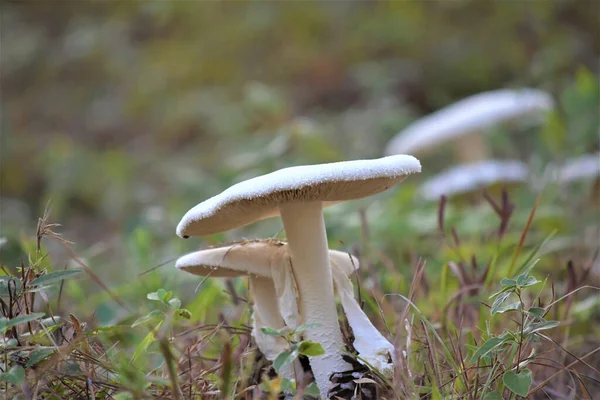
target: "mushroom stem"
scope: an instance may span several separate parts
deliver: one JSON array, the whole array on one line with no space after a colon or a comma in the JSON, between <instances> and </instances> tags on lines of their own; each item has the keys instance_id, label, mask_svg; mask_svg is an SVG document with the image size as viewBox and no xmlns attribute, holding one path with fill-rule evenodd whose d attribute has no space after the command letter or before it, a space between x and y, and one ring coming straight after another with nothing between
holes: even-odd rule
<instances>
[{"instance_id":1,"label":"mushroom stem","mask_svg":"<svg viewBox=\"0 0 600 400\"><path fill-rule=\"evenodd\" d=\"M320 343L325 350L325 354L311 358L311 367L322 397L326 398L330 383L329 377L333 373L350 369L350 365L343 361L342 354L343 338L339 327L335 302L327 238L321 202L305 202L303 203L291 203L280 206L280 212L288 240L289 251L292 262L292 267L299 293L300 301L300 314L303 318L305 324L319 324L315 327L309 327L304 334L306 338Z\"/></svg>"},{"instance_id":2,"label":"mushroom stem","mask_svg":"<svg viewBox=\"0 0 600 400\"><path fill-rule=\"evenodd\" d=\"M250 276L250 289L254 300L253 327L252 333L259 349L265 356L269 360L273 361L282 352L288 350L289 345L284 338L264 334L261 330L262 327L269 327L275 329L283 329L286 325L279 311L278 302L278 298L273 280L264 277ZM296 375L294 370L298 363L292 363L280 369L279 374L282 378L295 379Z\"/></svg>"},{"instance_id":3,"label":"mushroom stem","mask_svg":"<svg viewBox=\"0 0 600 400\"><path fill-rule=\"evenodd\" d=\"M489 153L487 144L483 134L480 131L475 133L461 136L455 139L454 146L454 152L461 163L469 163L481 161L489 159Z\"/></svg>"}]
</instances>

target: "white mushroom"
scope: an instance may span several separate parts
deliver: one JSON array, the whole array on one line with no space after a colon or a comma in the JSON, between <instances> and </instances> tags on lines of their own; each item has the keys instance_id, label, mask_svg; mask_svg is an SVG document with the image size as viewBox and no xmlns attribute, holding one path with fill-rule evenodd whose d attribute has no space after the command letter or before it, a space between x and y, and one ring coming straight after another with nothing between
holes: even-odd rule
<instances>
[{"instance_id":1,"label":"white mushroom","mask_svg":"<svg viewBox=\"0 0 600 400\"><path fill-rule=\"evenodd\" d=\"M254 300L253 327L252 333L261 352L270 360L274 360L280 352L287 350L287 343L283 339L262 333L261 327L280 329L284 327L295 328L298 324L297 296L287 244L272 240L258 240L194 252L177 259L176 267L196 275L218 277L232 277L250 274L251 285L250 290ZM329 250L334 285L355 338L353 345L360 357L386 375L393 373L393 364L390 357L394 354L394 348L371 323L355 299L353 286L349 278L359 266L358 260L346 253ZM292 380L295 376L294 365L281 372L282 376Z\"/></svg>"},{"instance_id":2,"label":"white mushroom","mask_svg":"<svg viewBox=\"0 0 600 400\"><path fill-rule=\"evenodd\" d=\"M548 93L534 89L522 89L518 90L502 89L478 94L468 97L416 121L397 134L388 144L385 150L386 154L413 153L419 153L430 148L434 148L447 141L453 141L455 154L461 162L467 162L480 161L489 158L488 151L482 133L490 128L503 122L525 117L531 117L541 120L543 115L553 108L553 99Z\"/></svg>"},{"instance_id":3,"label":"white mushroom","mask_svg":"<svg viewBox=\"0 0 600 400\"><path fill-rule=\"evenodd\" d=\"M548 167L555 180L561 183L566 183L581 180L589 180L598 179L600 176L600 153L583 155L577 158L570 159L559 165L557 164L552 164Z\"/></svg>"},{"instance_id":4,"label":"white mushroom","mask_svg":"<svg viewBox=\"0 0 600 400\"><path fill-rule=\"evenodd\" d=\"M330 384L329 377L332 373L346 370L350 367L342 358L342 336L338 325L333 292L333 282L329 263L327 239L322 209L326 206L348 200L358 199L379 193L402 181L408 175L420 172L421 166L416 158L406 155L398 155L372 160L363 160L287 168L242 182L192 208L182 219L177 228L177 235L184 237L191 235L209 235L252 223L259 220L280 215L287 235L293 271L300 296L300 313L305 323L317 326L306 330L305 337L322 344L326 354L311 359L311 365L316 381L322 395L326 396Z\"/></svg>"},{"instance_id":5,"label":"white mushroom","mask_svg":"<svg viewBox=\"0 0 600 400\"><path fill-rule=\"evenodd\" d=\"M450 197L467 193L471 193L479 189L500 183L509 184L526 182L528 175L528 168L526 164L519 161L503 160L489 160L461 165L447 169L439 174L428 180L420 187L420 195L427 200L437 200L443 195Z\"/></svg>"}]
</instances>

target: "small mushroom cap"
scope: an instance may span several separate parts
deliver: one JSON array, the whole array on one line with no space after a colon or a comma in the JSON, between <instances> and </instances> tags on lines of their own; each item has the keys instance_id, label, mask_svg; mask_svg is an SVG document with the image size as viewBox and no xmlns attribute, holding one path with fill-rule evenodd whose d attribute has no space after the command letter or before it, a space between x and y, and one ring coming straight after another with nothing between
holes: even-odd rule
<instances>
[{"instance_id":1,"label":"small mushroom cap","mask_svg":"<svg viewBox=\"0 0 600 400\"><path fill-rule=\"evenodd\" d=\"M272 240L266 241L248 241L226 246L206 249L193 252L180 257L175 264L176 268L200 276L209 276L217 278L230 278L248 275L254 275L262 277L271 277L271 265L284 265L287 255L287 245L283 242Z\"/></svg>"},{"instance_id":2,"label":"small mushroom cap","mask_svg":"<svg viewBox=\"0 0 600 400\"><path fill-rule=\"evenodd\" d=\"M421 171L420 161L410 155L396 155L377 159L349 161L315 165L290 167L244 181L232 186L223 192L199 204L187 212L177 226L177 234L182 237L207 235L226 231L238 227L244 226L259 220L280 215L278 206L288 204L321 201L325 207L343 201L359 199L382 192L401 181L409 175Z\"/></svg>"},{"instance_id":3,"label":"small mushroom cap","mask_svg":"<svg viewBox=\"0 0 600 400\"><path fill-rule=\"evenodd\" d=\"M580 157L568 160L559 166L555 164L549 166L554 178L559 182L564 183L582 180L592 179L600 177L600 153L590 154L580 156Z\"/></svg>"},{"instance_id":4,"label":"small mushroom cap","mask_svg":"<svg viewBox=\"0 0 600 400\"><path fill-rule=\"evenodd\" d=\"M418 120L407 127L393 138L386 147L386 154L415 153L437 146L441 143L466 135L487 129L499 123L525 116L539 116L553 108L553 101L550 95L540 90L532 89L511 90L507 89L503 89L481 93L468 97Z\"/></svg>"},{"instance_id":5,"label":"small mushroom cap","mask_svg":"<svg viewBox=\"0 0 600 400\"><path fill-rule=\"evenodd\" d=\"M289 249L287 243L275 240L259 240L243 242L226 246L202 250L190 253L179 258L176 262L176 268L200 276L208 276L216 278L229 278L250 275L255 275L261 277L272 278L272 268L283 268L291 262L288 253ZM350 276L359 266L359 260L347 253L334 250L329 251L331 261L338 265L338 266L346 276Z\"/></svg>"},{"instance_id":6,"label":"small mushroom cap","mask_svg":"<svg viewBox=\"0 0 600 400\"><path fill-rule=\"evenodd\" d=\"M528 176L528 169L527 165L519 161L513 161L490 160L462 165L448 169L425 182L420 189L420 193L423 198L427 200L437 200L443 195L450 196L473 192L483 187L487 187L496 183L520 183L525 182Z\"/></svg>"}]
</instances>

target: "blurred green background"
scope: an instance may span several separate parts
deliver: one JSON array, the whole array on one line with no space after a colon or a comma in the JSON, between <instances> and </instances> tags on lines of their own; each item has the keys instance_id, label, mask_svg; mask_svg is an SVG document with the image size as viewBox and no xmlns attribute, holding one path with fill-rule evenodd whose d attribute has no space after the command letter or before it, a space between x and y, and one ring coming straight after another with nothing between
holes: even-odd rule
<instances>
[{"instance_id":1,"label":"blurred green background","mask_svg":"<svg viewBox=\"0 0 600 400\"><path fill-rule=\"evenodd\" d=\"M600 50L599 3L595 1L372 1L219 2L163 1L96 2L4 1L1 5L2 134L0 140L0 236L8 239L0 250L2 262L14 266L25 254L18 241L34 234L36 221L50 200L52 222L61 222L63 236L75 242L75 249L103 279L112 284L139 280L150 289L186 279L167 265L141 279L139 273L197 247L235 239L273 236L281 230L280 220L272 219L214 237L182 241L175 236L175 226L187 209L238 181L286 166L382 156L385 143L411 121L471 94L499 88L536 87L550 92L558 105L544 126L500 130L487 137L497 158L516 158L530 163L534 172L542 172L547 163L598 151L598 65ZM435 237L437 226L436 204L425 204L416 197L416 187L426 178L454 164L450 154L443 150L422 158L423 171L387 195L333 208L325 213L332 248L387 254L399 270L409 272L416 256L425 256L436 274L437 242L421 239ZM572 253L573 245L597 241L598 212L584 213L580 207L593 185L585 184L574 187L550 187L544 195L532 241L538 241L554 229L559 229L559 248ZM452 203L446 214L462 233L478 234L496 219L488 206L476 205L461 214L461 203ZM538 191L524 187L513 195L517 202L518 230L522 228ZM56 249L54 261L68 263L68 257ZM72 289L87 297L83 284ZM398 291L397 281L384 288Z\"/></svg>"}]
</instances>

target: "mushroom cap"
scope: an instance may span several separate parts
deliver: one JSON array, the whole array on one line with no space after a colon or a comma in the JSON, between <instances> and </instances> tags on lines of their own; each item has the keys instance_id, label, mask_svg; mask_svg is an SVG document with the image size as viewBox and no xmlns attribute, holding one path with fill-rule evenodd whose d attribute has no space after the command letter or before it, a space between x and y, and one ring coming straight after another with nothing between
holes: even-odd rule
<instances>
[{"instance_id":1,"label":"mushroom cap","mask_svg":"<svg viewBox=\"0 0 600 400\"><path fill-rule=\"evenodd\" d=\"M326 206L344 201L359 199L382 192L401 181L407 176L421 171L420 161L410 155L396 155L377 159L349 161L314 165L290 167L244 181L232 186L223 192L197 205L187 212L177 226L177 234L182 237L207 235L226 231L238 227L244 226L259 220L279 215L279 206L287 204L320 201Z\"/></svg>"},{"instance_id":2,"label":"mushroom cap","mask_svg":"<svg viewBox=\"0 0 600 400\"><path fill-rule=\"evenodd\" d=\"M557 181L564 183L580 180L594 179L600 177L600 153L589 154L565 161L561 166L553 165L550 167L553 174Z\"/></svg>"},{"instance_id":3,"label":"mushroom cap","mask_svg":"<svg viewBox=\"0 0 600 400\"><path fill-rule=\"evenodd\" d=\"M386 154L415 153L438 145L442 142L452 140L462 135L466 135L487 129L499 123L525 116L538 116L553 108L553 99L548 93L535 89L522 89L518 90L500 89L470 96L418 120L410 125L390 140L386 148Z\"/></svg>"},{"instance_id":4,"label":"mushroom cap","mask_svg":"<svg viewBox=\"0 0 600 400\"><path fill-rule=\"evenodd\" d=\"M449 196L472 192L482 187L486 187L496 183L520 183L526 181L528 174L528 168L526 164L519 161L489 160L480 162L466 164L450 168L430 179L423 184L420 189L420 193L423 198L427 200L437 200L440 196L445 195Z\"/></svg>"},{"instance_id":5,"label":"mushroom cap","mask_svg":"<svg viewBox=\"0 0 600 400\"><path fill-rule=\"evenodd\" d=\"M289 249L287 243L275 240L257 240L238 243L231 245L201 250L184 255L176 261L176 268L200 276L208 276L216 278L230 278L249 275L255 275L261 277L272 278L272 268L282 268L291 262L288 253ZM330 260L337 265L346 276L350 276L359 266L359 261L348 253L329 249Z\"/></svg>"}]
</instances>

